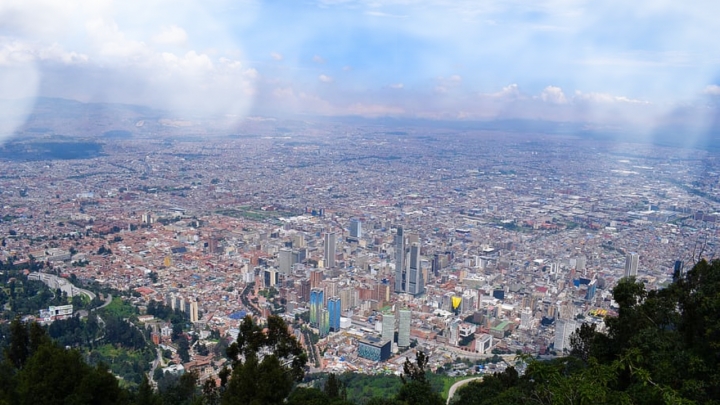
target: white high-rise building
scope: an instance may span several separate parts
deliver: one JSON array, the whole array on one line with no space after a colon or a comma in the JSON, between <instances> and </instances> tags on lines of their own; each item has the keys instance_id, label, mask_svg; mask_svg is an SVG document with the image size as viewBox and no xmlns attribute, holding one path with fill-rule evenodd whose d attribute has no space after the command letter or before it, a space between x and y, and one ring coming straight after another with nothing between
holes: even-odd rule
<instances>
[{"instance_id":1,"label":"white high-rise building","mask_svg":"<svg viewBox=\"0 0 720 405\"><path fill-rule=\"evenodd\" d=\"M569 351L571 347L570 346L570 338L572 334L579 326L578 322L574 320L568 320L558 319L556 322L555 329L554 346L555 350L558 354L562 354L565 351Z\"/></svg>"},{"instance_id":2,"label":"white high-rise building","mask_svg":"<svg viewBox=\"0 0 720 405\"><path fill-rule=\"evenodd\" d=\"M190 303L190 321L193 323L198 322L199 318L199 310L198 303L196 299L192 299Z\"/></svg>"},{"instance_id":3,"label":"white high-rise building","mask_svg":"<svg viewBox=\"0 0 720 405\"><path fill-rule=\"evenodd\" d=\"M292 250L285 248L279 250L278 255L278 259L279 265L278 265L280 273L286 275L290 275L292 267L293 261L293 254Z\"/></svg>"},{"instance_id":4,"label":"white high-rise building","mask_svg":"<svg viewBox=\"0 0 720 405\"><path fill-rule=\"evenodd\" d=\"M521 323L520 328L523 329L527 330L531 329L532 325L533 318L532 316L532 312L530 308L527 307L522 310L521 315Z\"/></svg>"},{"instance_id":5,"label":"white high-rise building","mask_svg":"<svg viewBox=\"0 0 720 405\"><path fill-rule=\"evenodd\" d=\"M637 276L638 272L639 258L639 254L632 252L626 255L625 272L625 277Z\"/></svg>"},{"instance_id":6,"label":"white high-rise building","mask_svg":"<svg viewBox=\"0 0 720 405\"><path fill-rule=\"evenodd\" d=\"M382 338L381 336L382 341L387 341L394 342L395 324L395 314L383 314L382 323Z\"/></svg>"}]
</instances>

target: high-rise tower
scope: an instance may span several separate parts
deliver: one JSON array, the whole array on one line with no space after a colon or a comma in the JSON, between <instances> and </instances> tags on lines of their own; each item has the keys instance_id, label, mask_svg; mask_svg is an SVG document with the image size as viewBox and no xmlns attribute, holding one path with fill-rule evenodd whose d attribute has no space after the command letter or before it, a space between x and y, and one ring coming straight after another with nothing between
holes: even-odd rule
<instances>
[{"instance_id":1,"label":"high-rise tower","mask_svg":"<svg viewBox=\"0 0 720 405\"><path fill-rule=\"evenodd\" d=\"M310 324L314 326L318 326L321 320L321 312L323 308L324 296L324 290L317 288L313 288L310 293Z\"/></svg>"},{"instance_id":2,"label":"high-rise tower","mask_svg":"<svg viewBox=\"0 0 720 405\"><path fill-rule=\"evenodd\" d=\"M332 232L327 232L329 233L325 233L324 240L324 268L330 268L335 267L336 249L336 233Z\"/></svg>"},{"instance_id":3,"label":"high-rise tower","mask_svg":"<svg viewBox=\"0 0 720 405\"><path fill-rule=\"evenodd\" d=\"M625 272L625 277L637 276L638 272L639 258L639 254L632 252L626 255Z\"/></svg>"},{"instance_id":4,"label":"high-rise tower","mask_svg":"<svg viewBox=\"0 0 720 405\"><path fill-rule=\"evenodd\" d=\"M418 295L424 293L424 279L421 267L420 251L421 249L419 235L415 234L405 235L402 227L398 227L395 239L395 259L396 264L395 273L395 292L400 293L406 293L414 295Z\"/></svg>"},{"instance_id":5,"label":"high-rise tower","mask_svg":"<svg viewBox=\"0 0 720 405\"><path fill-rule=\"evenodd\" d=\"M400 293L405 291L406 278L405 263L405 238L402 226L398 226L394 241L395 249L395 292Z\"/></svg>"},{"instance_id":6,"label":"high-rise tower","mask_svg":"<svg viewBox=\"0 0 720 405\"><path fill-rule=\"evenodd\" d=\"M358 219L352 219L350 223L350 237L355 238L361 238L362 236L362 222Z\"/></svg>"},{"instance_id":7,"label":"high-rise tower","mask_svg":"<svg viewBox=\"0 0 720 405\"><path fill-rule=\"evenodd\" d=\"M413 295L418 295L424 293L424 281L421 267L420 254L420 243L415 241L409 248L409 258L407 274L407 283L406 292Z\"/></svg>"},{"instance_id":8,"label":"high-rise tower","mask_svg":"<svg viewBox=\"0 0 720 405\"><path fill-rule=\"evenodd\" d=\"M333 297L328 299L327 305L329 314L329 329L336 332L340 330L340 324L341 306L341 299L338 297Z\"/></svg>"},{"instance_id":9,"label":"high-rise tower","mask_svg":"<svg viewBox=\"0 0 720 405\"><path fill-rule=\"evenodd\" d=\"M382 323L382 338L381 336L382 341L387 341L394 342L395 324L395 315L390 313L385 313L387 314L383 314Z\"/></svg>"}]
</instances>

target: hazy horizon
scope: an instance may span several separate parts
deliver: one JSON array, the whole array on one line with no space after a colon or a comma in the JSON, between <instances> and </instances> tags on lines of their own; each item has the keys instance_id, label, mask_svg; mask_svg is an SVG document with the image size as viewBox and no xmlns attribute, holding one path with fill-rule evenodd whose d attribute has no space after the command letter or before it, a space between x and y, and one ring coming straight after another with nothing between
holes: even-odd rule
<instances>
[{"instance_id":1,"label":"hazy horizon","mask_svg":"<svg viewBox=\"0 0 720 405\"><path fill-rule=\"evenodd\" d=\"M704 135L717 124L719 91L720 51L714 43L720 32L713 19L720 5L712 2L681 4L654 1L593 3L588 1L552 0L529 3L502 1L481 2L324 0L293 3L270 1L170 1L90 2L81 0L59 3L42 0L4 2L0 7L0 99L33 99L37 97L56 97L87 102L128 103L187 114L233 117L238 120L249 115L291 116L296 115L381 117L410 119L487 121L513 119L584 123L599 127L629 130L649 136L667 127ZM15 104L13 116L0 130L7 135L20 126L32 107L32 102Z\"/></svg>"}]
</instances>

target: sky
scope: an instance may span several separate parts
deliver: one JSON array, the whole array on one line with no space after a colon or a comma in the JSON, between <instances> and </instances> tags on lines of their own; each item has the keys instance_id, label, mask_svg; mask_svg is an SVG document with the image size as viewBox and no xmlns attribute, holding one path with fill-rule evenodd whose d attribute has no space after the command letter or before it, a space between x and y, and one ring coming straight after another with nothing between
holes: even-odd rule
<instances>
[{"instance_id":1,"label":"sky","mask_svg":"<svg viewBox=\"0 0 720 405\"><path fill-rule=\"evenodd\" d=\"M293 1L227 0L3 0L0 4L0 99L14 100L5 107L18 119L0 123L0 133L17 127L38 96L58 97L90 102L115 102L145 105L188 115L243 117L251 115L290 116L309 115L418 118L448 120L532 119L581 123L601 127L629 127L649 133L663 127L681 124L700 130L717 122L720 91L720 26L717 22L720 2L700 0L689 2L658 0L529 0L299 0Z\"/></svg>"}]
</instances>

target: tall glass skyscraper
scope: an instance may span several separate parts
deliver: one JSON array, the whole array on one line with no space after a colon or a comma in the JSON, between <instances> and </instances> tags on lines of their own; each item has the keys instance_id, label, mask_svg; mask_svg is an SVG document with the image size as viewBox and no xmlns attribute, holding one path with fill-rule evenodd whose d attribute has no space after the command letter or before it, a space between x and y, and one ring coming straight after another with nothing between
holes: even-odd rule
<instances>
[{"instance_id":1,"label":"tall glass skyscraper","mask_svg":"<svg viewBox=\"0 0 720 405\"><path fill-rule=\"evenodd\" d=\"M388 341L393 342L394 340L395 324L395 315L390 313L385 313L387 314L383 314L382 323L382 335L381 339L384 341Z\"/></svg>"},{"instance_id":2,"label":"tall glass skyscraper","mask_svg":"<svg viewBox=\"0 0 720 405\"><path fill-rule=\"evenodd\" d=\"M319 323L318 328L320 337L324 337L328 335L330 330L329 315L329 310L322 308L319 314Z\"/></svg>"},{"instance_id":3,"label":"tall glass skyscraper","mask_svg":"<svg viewBox=\"0 0 720 405\"><path fill-rule=\"evenodd\" d=\"M341 304L341 299L338 297L329 298L327 303L329 315L329 329L336 332L340 330Z\"/></svg>"},{"instance_id":4,"label":"tall glass skyscraper","mask_svg":"<svg viewBox=\"0 0 720 405\"><path fill-rule=\"evenodd\" d=\"M321 314L323 308L324 296L324 290L317 288L313 288L310 293L310 324L314 326L319 326Z\"/></svg>"}]
</instances>

